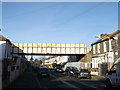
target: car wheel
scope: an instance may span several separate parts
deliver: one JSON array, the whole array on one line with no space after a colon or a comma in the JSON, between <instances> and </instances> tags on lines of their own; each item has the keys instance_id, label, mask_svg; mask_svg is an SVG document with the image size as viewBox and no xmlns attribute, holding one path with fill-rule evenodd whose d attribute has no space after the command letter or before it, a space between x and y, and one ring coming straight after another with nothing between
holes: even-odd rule
<instances>
[{"instance_id":1,"label":"car wheel","mask_svg":"<svg viewBox=\"0 0 120 90\"><path fill-rule=\"evenodd\" d=\"M112 87L111 83L109 79L108 78L105 82L106 88L111 88Z\"/></svg>"}]
</instances>

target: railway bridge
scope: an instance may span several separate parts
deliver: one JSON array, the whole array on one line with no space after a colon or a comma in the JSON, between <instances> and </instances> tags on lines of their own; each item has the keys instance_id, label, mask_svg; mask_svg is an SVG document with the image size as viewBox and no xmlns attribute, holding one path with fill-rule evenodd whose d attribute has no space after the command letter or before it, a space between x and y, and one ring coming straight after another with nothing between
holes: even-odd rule
<instances>
[{"instance_id":1,"label":"railway bridge","mask_svg":"<svg viewBox=\"0 0 120 90\"><path fill-rule=\"evenodd\" d=\"M11 51L12 54L25 55L84 55L88 53L91 49L91 48L86 46L86 44L73 44L59 43L60 44L56 43L13 43Z\"/></svg>"}]
</instances>

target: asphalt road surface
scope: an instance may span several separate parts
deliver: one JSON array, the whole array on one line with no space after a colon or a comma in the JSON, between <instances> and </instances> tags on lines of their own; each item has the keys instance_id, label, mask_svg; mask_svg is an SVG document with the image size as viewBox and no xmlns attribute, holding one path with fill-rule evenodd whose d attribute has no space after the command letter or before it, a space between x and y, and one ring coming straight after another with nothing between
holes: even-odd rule
<instances>
[{"instance_id":1,"label":"asphalt road surface","mask_svg":"<svg viewBox=\"0 0 120 90\"><path fill-rule=\"evenodd\" d=\"M57 88L62 89L66 89L71 90L69 89L78 90L89 90L87 89L94 90L105 90L106 88L105 83L104 85L104 81L102 81L95 79L81 79L70 76L64 76L63 73L56 72L52 71L50 77L50 78L45 77L39 78L38 77L40 88L43 90L51 89L55 89L57 90Z\"/></svg>"},{"instance_id":2,"label":"asphalt road surface","mask_svg":"<svg viewBox=\"0 0 120 90\"><path fill-rule=\"evenodd\" d=\"M100 79L94 76L93 75L92 79L81 79L70 76L66 76L62 73L51 71L50 76L50 78L44 77L38 77L36 72L26 72L13 83L5 89L9 89L8 90L10 89L17 90L20 88L21 90L22 88L27 89L29 89L33 88L31 89L47 90L90 90L88 89L93 90L107 90L104 82L104 79L100 80ZM111 88L111 90L120 90L120 88Z\"/></svg>"}]
</instances>

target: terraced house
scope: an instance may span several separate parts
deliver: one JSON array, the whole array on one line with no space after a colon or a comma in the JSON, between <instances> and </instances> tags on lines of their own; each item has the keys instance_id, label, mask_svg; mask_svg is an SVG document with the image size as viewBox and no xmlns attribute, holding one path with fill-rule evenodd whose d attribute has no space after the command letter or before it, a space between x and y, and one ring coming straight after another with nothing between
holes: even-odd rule
<instances>
[{"instance_id":1,"label":"terraced house","mask_svg":"<svg viewBox=\"0 0 120 90\"><path fill-rule=\"evenodd\" d=\"M110 34L101 34L101 35L100 39L91 44L92 48L92 68L96 73L97 71L98 75L105 75L108 68L108 70L109 70L113 64L120 56L120 30L118 30Z\"/></svg>"}]
</instances>

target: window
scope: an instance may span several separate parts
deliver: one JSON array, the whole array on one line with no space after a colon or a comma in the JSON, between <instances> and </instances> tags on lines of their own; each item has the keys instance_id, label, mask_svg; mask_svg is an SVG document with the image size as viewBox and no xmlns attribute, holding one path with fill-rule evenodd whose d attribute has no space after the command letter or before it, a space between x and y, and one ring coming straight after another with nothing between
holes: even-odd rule
<instances>
[{"instance_id":1,"label":"window","mask_svg":"<svg viewBox=\"0 0 120 90\"><path fill-rule=\"evenodd\" d=\"M107 51L106 48L107 50L106 45L106 41L103 42L103 48L105 53Z\"/></svg>"},{"instance_id":2,"label":"window","mask_svg":"<svg viewBox=\"0 0 120 90\"><path fill-rule=\"evenodd\" d=\"M112 40L110 38L109 41L109 51L112 51L112 42L111 44Z\"/></svg>"},{"instance_id":3,"label":"window","mask_svg":"<svg viewBox=\"0 0 120 90\"><path fill-rule=\"evenodd\" d=\"M93 54L97 54L96 53L95 51L97 50L94 49L96 49L94 44L93 46Z\"/></svg>"},{"instance_id":4,"label":"window","mask_svg":"<svg viewBox=\"0 0 120 90\"><path fill-rule=\"evenodd\" d=\"M117 46L116 41L117 40L112 40L111 42L112 48L115 48Z\"/></svg>"},{"instance_id":5,"label":"window","mask_svg":"<svg viewBox=\"0 0 120 90\"><path fill-rule=\"evenodd\" d=\"M97 44L98 53L100 53L100 43Z\"/></svg>"},{"instance_id":6,"label":"window","mask_svg":"<svg viewBox=\"0 0 120 90\"><path fill-rule=\"evenodd\" d=\"M92 68L98 68L98 64L99 58L92 58Z\"/></svg>"}]
</instances>

